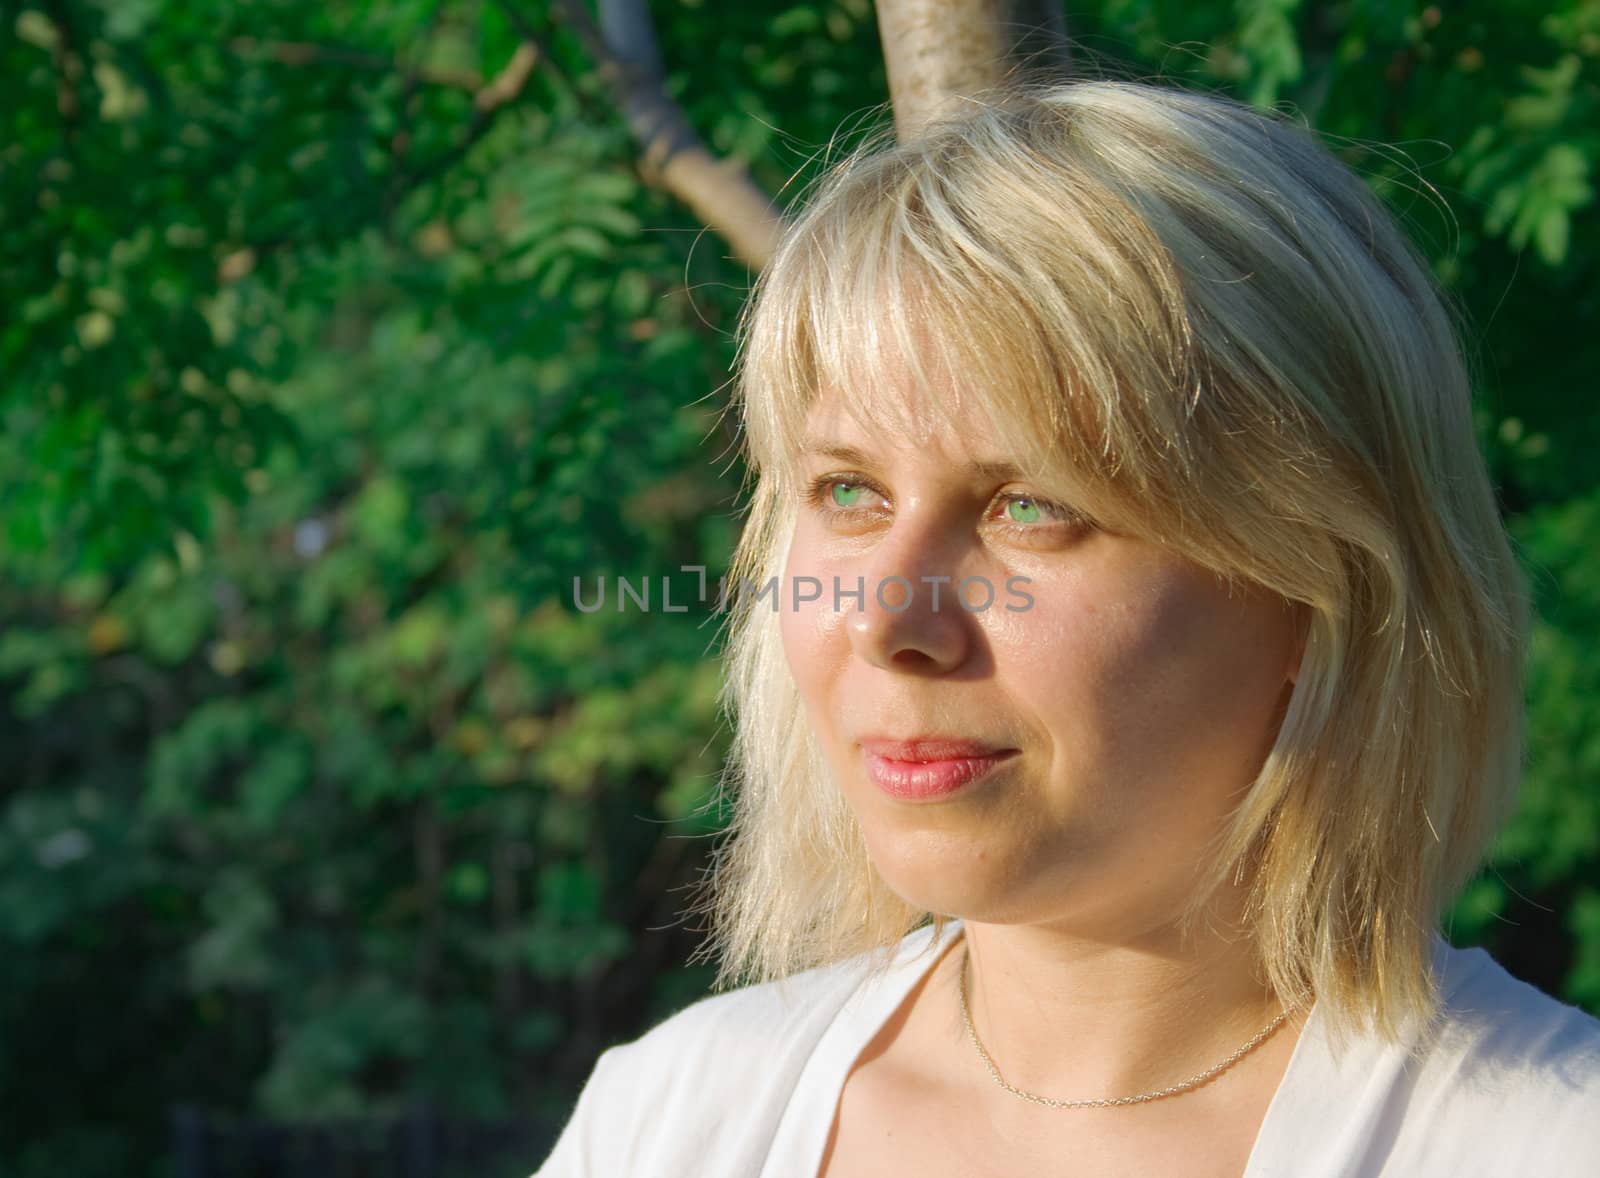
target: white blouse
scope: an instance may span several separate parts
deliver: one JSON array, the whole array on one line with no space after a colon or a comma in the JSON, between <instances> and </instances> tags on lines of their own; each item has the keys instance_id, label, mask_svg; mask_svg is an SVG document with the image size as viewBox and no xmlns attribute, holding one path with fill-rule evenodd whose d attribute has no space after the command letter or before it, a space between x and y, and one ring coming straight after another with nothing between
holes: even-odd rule
<instances>
[{"instance_id":1,"label":"white blouse","mask_svg":"<svg viewBox=\"0 0 1600 1178\"><path fill-rule=\"evenodd\" d=\"M1407 1046L1355 1038L1335 1060L1314 1006L1259 1131L1244 1178L1600 1178L1600 1021L1513 978L1482 949L1459 950L1438 938L1433 956L1443 998L1441 1031L1415 1060ZM961 928L952 920L936 946L930 925L913 932L897 948L887 972L870 973L864 957L701 1000L634 1042L607 1050L600 1058L555 1149L534 1178L816 1178L843 1084L861 1052Z\"/></svg>"}]
</instances>

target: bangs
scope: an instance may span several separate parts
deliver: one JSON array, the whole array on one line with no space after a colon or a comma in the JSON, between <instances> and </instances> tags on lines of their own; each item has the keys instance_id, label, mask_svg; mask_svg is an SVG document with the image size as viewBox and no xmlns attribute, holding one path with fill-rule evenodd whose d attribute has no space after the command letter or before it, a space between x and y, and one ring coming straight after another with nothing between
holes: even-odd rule
<instances>
[{"instance_id":1,"label":"bangs","mask_svg":"<svg viewBox=\"0 0 1600 1178\"><path fill-rule=\"evenodd\" d=\"M764 274L746 326L740 386L751 456L763 477L789 484L813 405L825 395L867 432L914 441L961 434L973 419L986 422L1016 465L1108 525L1155 537L1168 531L1151 506L1181 492L1174 484L1190 468L1190 421L1200 386L1183 292L1169 254L1130 204L1084 174L1074 174L1064 193L1059 169L1046 185L1023 173L1001 174L956 140L935 138L864 159L819 194Z\"/></svg>"}]
</instances>

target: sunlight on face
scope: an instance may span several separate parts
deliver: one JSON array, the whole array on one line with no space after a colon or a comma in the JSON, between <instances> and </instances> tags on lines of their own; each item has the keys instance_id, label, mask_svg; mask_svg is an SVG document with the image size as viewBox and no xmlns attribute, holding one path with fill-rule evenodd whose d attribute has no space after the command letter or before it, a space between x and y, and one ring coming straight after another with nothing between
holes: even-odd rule
<instances>
[{"instance_id":1,"label":"sunlight on face","mask_svg":"<svg viewBox=\"0 0 1600 1178\"><path fill-rule=\"evenodd\" d=\"M796 459L800 501L785 573L781 626L786 658L835 780L861 825L874 864L890 887L916 907L973 921L1062 923L1086 932L1158 926L1180 909L1207 847L1270 750L1298 661L1296 614L1281 598L1240 588L1148 542L1111 533L1011 467L980 419L966 418L957 436L897 440L869 432L824 396L810 413L807 451ZM815 577L821 594L796 605L788 586Z\"/></svg>"}]
</instances>

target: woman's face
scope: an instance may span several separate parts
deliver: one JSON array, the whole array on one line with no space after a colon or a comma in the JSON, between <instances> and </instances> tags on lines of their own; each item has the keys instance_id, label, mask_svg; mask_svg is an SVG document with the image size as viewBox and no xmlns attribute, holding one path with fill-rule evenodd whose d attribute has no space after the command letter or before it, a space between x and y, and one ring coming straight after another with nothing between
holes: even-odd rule
<instances>
[{"instance_id":1,"label":"woman's face","mask_svg":"<svg viewBox=\"0 0 1600 1178\"><path fill-rule=\"evenodd\" d=\"M889 886L916 907L977 922L1061 924L1124 935L1167 922L1183 906L1209 845L1269 751L1298 665L1297 614L1276 595L1241 589L1154 545L1100 529L1028 493L1046 493L1011 470L981 420L969 418L954 435L891 439L867 432L824 396L810 414L808 447L798 466L802 496L778 606L786 656L829 765L863 831L873 862Z\"/></svg>"}]
</instances>

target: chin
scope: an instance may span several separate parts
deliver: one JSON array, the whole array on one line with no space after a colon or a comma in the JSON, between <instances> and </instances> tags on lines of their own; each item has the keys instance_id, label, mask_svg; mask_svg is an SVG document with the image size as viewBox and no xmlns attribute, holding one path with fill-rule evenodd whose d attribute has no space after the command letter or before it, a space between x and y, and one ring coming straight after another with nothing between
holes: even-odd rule
<instances>
[{"instance_id":1,"label":"chin","mask_svg":"<svg viewBox=\"0 0 1600 1178\"><path fill-rule=\"evenodd\" d=\"M1024 891L1017 885L1031 874L1006 857L945 832L917 831L881 831L867 834L868 853L877 872L889 889L911 906L940 915L990 923L1010 923L1023 917L1027 906L1019 903Z\"/></svg>"},{"instance_id":2,"label":"chin","mask_svg":"<svg viewBox=\"0 0 1600 1178\"><path fill-rule=\"evenodd\" d=\"M1085 936L1115 939L1136 928L1156 926L1175 918L1188 899L1187 878L1140 879L1086 845L1009 843L984 845L949 831L880 829L865 832L868 852L877 873L890 890L915 909L978 924L1007 925L1053 925L1073 929Z\"/></svg>"}]
</instances>

